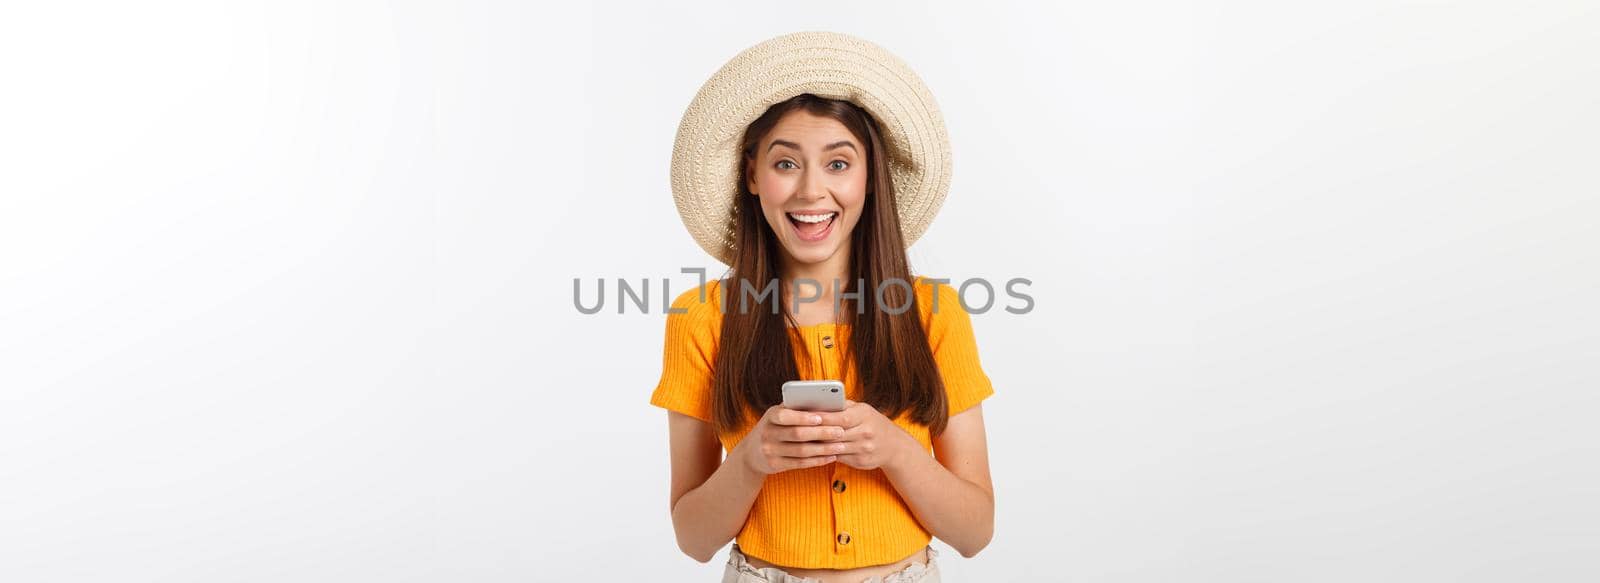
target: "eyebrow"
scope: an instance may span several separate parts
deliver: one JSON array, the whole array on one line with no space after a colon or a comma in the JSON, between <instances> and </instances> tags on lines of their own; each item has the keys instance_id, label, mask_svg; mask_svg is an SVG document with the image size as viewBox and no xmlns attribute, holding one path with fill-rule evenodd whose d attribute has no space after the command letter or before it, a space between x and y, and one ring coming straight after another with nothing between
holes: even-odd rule
<instances>
[{"instance_id":1,"label":"eyebrow","mask_svg":"<svg viewBox=\"0 0 1600 583\"><path fill-rule=\"evenodd\" d=\"M856 146L849 140L842 140L826 145L822 151L826 151L841 147L848 147L856 152ZM799 145L793 142L779 139L772 142L769 146L768 151L777 146L782 145L796 150L800 150Z\"/></svg>"}]
</instances>

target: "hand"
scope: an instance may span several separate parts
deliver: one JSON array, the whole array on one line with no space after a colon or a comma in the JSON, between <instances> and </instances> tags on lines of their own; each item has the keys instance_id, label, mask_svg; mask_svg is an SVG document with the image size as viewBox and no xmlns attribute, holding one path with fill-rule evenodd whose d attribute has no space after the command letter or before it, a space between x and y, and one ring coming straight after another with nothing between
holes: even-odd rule
<instances>
[{"instance_id":1,"label":"hand","mask_svg":"<svg viewBox=\"0 0 1600 583\"><path fill-rule=\"evenodd\" d=\"M789 470L823 465L837 460L831 449L833 445L824 441L838 439L845 435L845 429L837 425L824 423L823 414L785 408L781 405L774 405L766 410L762 417L736 447L735 451L753 471L767 475Z\"/></svg>"},{"instance_id":2,"label":"hand","mask_svg":"<svg viewBox=\"0 0 1600 583\"><path fill-rule=\"evenodd\" d=\"M843 448L836 449L838 461L855 468L867 470L894 465L909 452L920 450L921 446L917 441L874 407L866 403L847 400L845 410L841 412L821 413L823 425L836 425L844 428L843 436L834 441Z\"/></svg>"}]
</instances>

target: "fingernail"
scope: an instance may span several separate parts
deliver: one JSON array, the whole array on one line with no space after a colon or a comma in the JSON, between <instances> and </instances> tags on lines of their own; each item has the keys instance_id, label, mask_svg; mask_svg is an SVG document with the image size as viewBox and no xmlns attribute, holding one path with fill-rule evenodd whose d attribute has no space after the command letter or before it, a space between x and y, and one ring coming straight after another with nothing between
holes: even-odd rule
<instances>
[{"instance_id":1,"label":"fingernail","mask_svg":"<svg viewBox=\"0 0 1600 583\"><path fill-rule=\"evenodd\" d=\"M819 416L814 415L810 417L810 420L812 424L819 424L821 420L820 416Z\"/></svg>"}]
</instances>

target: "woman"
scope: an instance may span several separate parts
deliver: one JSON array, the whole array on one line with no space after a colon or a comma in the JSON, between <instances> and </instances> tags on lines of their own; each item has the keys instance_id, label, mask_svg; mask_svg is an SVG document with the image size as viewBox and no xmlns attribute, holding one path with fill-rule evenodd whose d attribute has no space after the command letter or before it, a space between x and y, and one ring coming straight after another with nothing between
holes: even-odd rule
<instances>
[{"instance_id":1,"label":"woman","mask_svg":"<svg viewBox=\"0 0 1600 583\"><path fill-rule=\"evenodd\" d=\"M674 192L683 221L704 249L732 267L728 276L677 296L667 319L663 374L650 402L668 410L671 451L671 515L681 550L704 563L733 538L723 581L936 582L940 576L930 538L935 535L969 558L986 546L993 532L993 502L981 405L994 391L980 366L969 320L952 287L911 275L904 249L924 231L947 191L950 154L939 114L921 82L900 60L862 39L830 33L797 33L766 41L736 56L701 89L680 127L672 164ZM788 409L780 404L783 381L838 378L846 384L846 410L818 413Z\"/></svg>"}]
</instances>

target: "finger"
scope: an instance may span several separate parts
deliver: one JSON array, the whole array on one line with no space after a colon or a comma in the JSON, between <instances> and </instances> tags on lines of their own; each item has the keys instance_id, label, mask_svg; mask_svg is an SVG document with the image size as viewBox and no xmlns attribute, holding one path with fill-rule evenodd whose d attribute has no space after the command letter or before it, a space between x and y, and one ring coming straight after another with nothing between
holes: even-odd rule
<instances>
[{"instance_id":1,"label":"finger","mask_svg":"<svg viewBox=\"0 0 1600 583\"><path fill-rule=\"evenodd\" d=\"M800 442L833 440L842 437L845 431L843 427L822 425L824 426L786 426L781 428L777 434L780 440L791 442Z\"/></svg>"},{"instance_id":2,"label":"finger","mask_svg":"<svg viewBox=\"0 0 1600 583\"><path fill-rule=\"evenodd\" d=\"M843 452L844 444L840 442L791 442L785 443L781 442L773 446L773 453L786 457L806 457L832 455Z\"/></svg>"},{"instance_id":3,"label":"finger","mask_svg":"<svg viewBox=\"0 0 1600 583\"><path fill-rule=\"evenodd\" d=\"M836 442L849 442L868 441L877 437L870 425L865 424L845 429L840 437L834 440Z\"/></svg>"},{"instance_id":4,"label":"finger","mask_svg":"<svg viewBox=\"0 0 1600 583\"><path fill-rule=\"evenodd\" d=\"M820 424L838 426L848 429L858 425L866 418L859 408L847 407L843 412L831 412L821 413L822 420Z\"/></svg>"},{"instance_id":5,"label":"finger","mask_svg":"<svg viewBox=\"0 0 1600 583\"><path fill-rule=\"evenodd\" d=\"M848 446L842 442L821 442L809 441L807 442L781 442L773 445L771 450L773 454L786 457L807 457L832 455L845 452Z\"/></svg>"},{"instance_id":6,"label":"finger","mask_svg":"<svg viewBox=\"0 0 1600 583\"><path fill-rule=\"evenodd\" d=\"M778 466L784 469L797 469L824 465L836 461L837 456L829 455L827 456L797 457L787 457L783 458L778 462Z\"/></svg>"},{"instance_id":7,"label":"finger","mask_svg":"<svg viewBox=\"0 0 1600 583\"><path fill-rule=\"evenodd\" d=\"M772 418L772 422L779 425L798 426L813 426L822 424L822 416L816 413L785 408L779 408Z\"/></svg>"}]
</instances>

